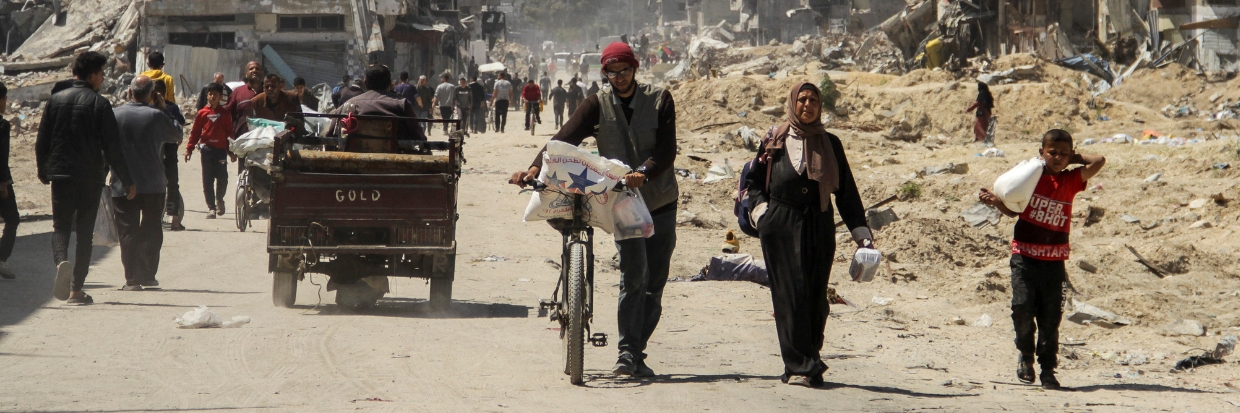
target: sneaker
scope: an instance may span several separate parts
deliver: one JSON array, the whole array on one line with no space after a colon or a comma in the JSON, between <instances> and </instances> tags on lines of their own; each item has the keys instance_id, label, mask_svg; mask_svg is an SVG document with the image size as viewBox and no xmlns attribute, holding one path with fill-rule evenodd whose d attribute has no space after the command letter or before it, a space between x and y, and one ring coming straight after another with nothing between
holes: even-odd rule
<instances>
[{"instance_id":1,"label":"sneaker","mask_svg":"<svg viewBox=\"0 0 1240 413\"><path fill-rule=\"evenodd\" d=\"M139 285L144 289L160 289L158 280L152 279L148 281L140 282Z\"/></svg>"},{"instance_id":2,"label":"sneaker","mask_svg":"<svg viewBox=\"0 0 1240 413\"><path fill-rule=\"evenodd\" d=\"M80 306L93 304L93 299L90 295L84 294L82 295L84 296L75 298L70 298L65 301L65 305L73 305Z\"/></svg>"},{"instance_id":3,"label":"sneaker","mask_svg":"<svg viewBox=\"0 0 1240 413\"><path fill-rule=\"evenodd\" d=\"M0 261L0 279L10 280L14 280L16 278L14 273L9 269L6 261Z\"/></svg>"},{"instance_id":4,"label":"sneaker","mask_svg":"<svg viewBox=\"0 0 1240 413\"><path fill-rule=\"evenodd\" d=\"M53 288L53 295L57 300L64 301L70 299L71 286L73 279L73 264L67 261L63 261L56 265L58 266Z\"/></svg>"},{"instance_id":5,"label":"sneaker","mask_svg":"<svg viewBox=\"0 0 1240 413\"><path fill-rule=\"evenodd\" d=\"M735 236L733 231L729 230L725 237L725 241L721 249L723 253L735 254L739 252L740 244L739 239Z\"/></svg>"},{"instance_id":6,"label":"sneaker","mask_svg":"<svg viewBox=\"0 0 1240 413\"><path fill-rule=\"evenodd\" d=\"M631 355L625 354L619 357L612 370L613 374L620 376L633 376L636 371L636 364Z\"/></svg>"},{"instance_id":7,"label":"sneaker","mask_svg":"<svg viewBox=\"0 0 1240 413\"><path fill-rule=\"evenodd\" d=\"M140 285L128 285L128 284L119 289L121 290L119 291L143 291L144 288Z\"/></svg>"},{"instance_id":8,"label":"sneaker","mask_svg":"<svg viewBox=\"0 0 1240 413\"><path fill-rule=\"evenodd\" d=\"M634 377L654 377L655 375L654 371L641 360L636 362L636 367L633 374Z\"/></svg>"},{"instance_id":9,"label":"sneaker","mask_svg":"<svg viewBox=\"0 0 1240 413\"><path fill-rule=\"evenodd\" d=\"M1033 359L1027 359L1022 356L1018 361L1017 377L1020 382L1027 384L1032 384L1035 378L1034 376Z\"/></svg>"},{"instance_id":10,"label":"sneaker","mask_svg":"<svg viewBox=\"0 0 1240 413\"><path fill-rule=\"evenodd\" d=\"M1056 390L1061 389L1061 385L1056 378L1053 370L1044 368L1039 378L1042 384L1042 389L1052 390Z\"/></svg>"},{"instance_id":11,"label":"sneaker","mask_svg":"<svg viewBox=\"0 0 1240 413\"><path fill-rule=\"evenodd\" d=\"M225 215L225 206L224 208L222 201L215 211L217 216L221 216Z\"/></svg>"},{"instance_id":12,"label":"sneaker","mask_svg":"<svg viewBox=\"0 0 1240 413\"><path fill-rule=\"evenodd\" d=\"M815 387L810 377L801 375L790 375L787 379L786 384L790 385L801 386L809 388Z\"/></svg>"},{"instance_id":13,"label":"sneaker","mask_svg":"<svg viewBox=\"0 0 1240 413\"><path fill-rule=\"evenodd\" d=\"M216 211L214 210L209 210L205 219L216 219Z\"/></svg>"}]
</instances>

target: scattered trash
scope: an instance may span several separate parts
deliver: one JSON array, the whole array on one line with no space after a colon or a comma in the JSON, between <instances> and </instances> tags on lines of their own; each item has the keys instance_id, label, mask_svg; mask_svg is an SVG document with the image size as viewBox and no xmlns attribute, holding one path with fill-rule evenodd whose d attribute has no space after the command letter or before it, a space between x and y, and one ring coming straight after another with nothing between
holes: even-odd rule
<instances>
[{"instance_id":1,"label":"scattered trash","mask_svg":"<svg viewBox=\"0 0 1240 413\"><path fill-rule=\"evenodd\" d=\"M962 163L958 164L950 163L948 165L927 167L921 171L921 176L927 176L950 173L953 174L967 174L969 170L969 167L967 163Z\"/></svg>"},{"instance_id":2,"label":"scattered trash","mask_svg":"<svg viewBox=\"0 0 1240 413\"><path fill-rule=\"evenodd\" d=\"M1207 228L1211 228L1212 224L1208 221L1204 220L1200 220L1195 222L1189 226L1190 229Z\"/></svg>"},{"instance_id":3,"label":"scattered trash","mask_svg":"<svg viewBox=\"0 0 1240 413\"><path fill-rule=\"evenodd\" d=\"M973 327L983 327L981 328L990 327L993 323L993 318L988 314L984 314L973 321Z\"/></svg>"},{"instance_id":4,"label":"scattered trash","mask_svg":"<svg viewBox=\"0 0 1240 413\"><path fill-rule=\"evenodd\" d=\"M890 298L886 298L878 296L874 296L873 298L872 296L872 302L876 304L881 306L885 306L889 305L892 301L894 299Z\"/></svg>"},{"instance_id":5,"label":"scattered trash","mask_svg":"<svg viewBox=\"0 0 1240 413\"><path fill-rule=\"evenodd\" d=\"M769 285L769 277L763 261L754 259L751 254L725 254L720 256L712 257L708 265L704 267L698 274L692 277L689 281L748 281L763 285Z\"/></svg>"},{"instance_id":6,"label":"scattered trash","mask_svg":"<svg viewBox=\"0 0 1240 413\"><path fill-rule=\"evenodd\" d=\"M471 259L471 262L504 262L510 260L507 258L502 256L492 255L487 256L479 258L475 258Z\"/></svg>"},{"instance_id":7,"label":"scattered trash","mask_svg":"<svg viewBox=\"0 0 1240 413\"><path fill-rule=\"evenodd\" d=\"M1156 266L1145 259L1132 247L1128 245L1124 246L1137 258L1138 262L1145 266L1153 272L1160 278L1165 278L1167 271L1163 269Z\"/></svg>"},{"instance_id":8,"label":"scattered trash","mask_svg":"<svg viewBox=\"0 0 1240 413\"><path fill-rule=\"evenodd\" d=\"M1097 325L1108 328L1116 328L1120 326L1130 325L1131 321L1108 311L1075 299L1071 300L1071 307L1066 315L1068 320L1081 324L1088 324Z\"/></svg>"},{"instance_id":9,"label":"scattered trash","mask_svg":"<svg viewBox=\"0 0 1240 413\"><path fill-rule=\"evenodd\" d=\"M246 316L234 316L230 321L224 321L205 306L200 306L179 317L175 317L174 321L178 324L178 328L185 329L214 328L232 328L239 327L250 322L250 318Z\"/></svg>"},{"instance_id":10,"label":"scattered trash","mask_svg":"<svg viewBox=\"0 0 1240 413\"><path fill-rule=\"evenodd\" d=\"M1084 260L1078 260L1078 267L1083 270L1090 273L1097 273L1098 269L1095 265L1091 263Z\"/></svg>"},{"instance_id":11,"label":"scattered trash","mask_svg":"<svg viewBox=\"0 0 1240 413\"><path fill-rule=\"evenodd\" d=\"M950 322L951 324L956 325L966 325L966 321L961 317L957 316L958 317L953 317Z\"/></svg>"},{"instance_id":12,"label":"scattered trash","mask_svg":"<svg viewBox=\"0 0 1240 413\"><path fill-rule=\"evenodd\" d=\"M1201 336L1205 335L1205 328L1201 323L1195 320L1184 319L1180 319L1166 326L1162 330L1162 334L1168 336Z\"/></svg>"},{"instance_id":13,"label":"scattered trash","mask_svg":"<svg viewBox=\"0 0 1240 413\"><path fill-rule=\"evenodd\" d=\"M1212 165L1212 168L1216 170L1225 170L1230 168L1230 164L1228 163L1216 163Z\"/></svg>"},{"instance_id":14,"label":"scattered trash","mask_svg":"<svg viewBox=\"0 0 1240 413\"><path fill-rule=\"evenodd\" d=\"M1215 349L1212 354L1215 357L1220 359L1233 353L1239 339L1234 335L1227 335L1217 344Z\"/></svg>"},{"instance_id":15,"label":"scattered trash","mask_svg":"<svg viewBox=\"0 0 1240 413\"><path fill-rule=\"evenodd\" d=\"M1120 219L1128 223L1139 223L1140 219L1132 216L1130 215L1124 214L1120 216Z\"/></svg>"},{"instance_id":16,"label":"scattered trash","mask_svg":"<svg viewBox=\"0 0 1240 413\"><path fill-rule=\"evenodd\" d=\"M1149 364L1149 357L1143 354L1137 353L1126 353L1121 357L1116 357L1115 360L1116 364L1127 366L1137 366Z\"/></svg>"},{"instance_id":17,"label":"scattered trash","mask_svg":"<svg viewBox=\"0 0 1240 413\"><path fill-rule=\"evenodd\" d=\"M705 183L710 183L720 181L727 179L732 179L736 177L736 171L731 166L728 160L725 158L723 165L712 166L707 172L706 176L702 182Z\"/></svg>"},{"instance_id":18,"label":"scattered trash","mask_svg":"<svg viewBox=\"0 0 1240 413\"><path fill-rule=\"evenodd\" d=\"M971 207L962 212L960 216L965 219L968 224L977 228L984 228L990 225L994 225L998 224L1002 216L1001 212L995 207L978 202Z\"/></svg>"},{"instance_id":19,"label":"scattered trash","mask_svg":"<svg viewBox=\"0 0 1240 413\"><path fill-rule=\"evenodd\" d=\"M1121 133L1113 135L1112 137L1103 140L1103 143L1130 143L1135 142L1133 138L1126 134Z\"/></svg>"},{"instance_id":20,"label":"scattered trash","mask_svg":"<svg viewBox=\"0 0 1240 413\"><path fill-rule=\"evenodd\" d=\"M1094 139L1090 138L1089 139L1085 139L1085 140L1081 142L1081 145L1086 146L1095 144L1096 142Z\"/></svg>"},{"instance_id":21,"label":"scattered trash","mask_svg":"<svg viewBox=\"0 0 1240 413\"><path fill-rule=\"evenodd\" d=\"M683 225L689 223L698 217L697 215L689 211L681 209L677 216L676 221L678 225Z\"/></svg>"},{"instance_id":22,"label":"scattered trash","mask_svg":"<svg viewBox=\"0 0 1240 413\"><path fill-rule=\"evenodd\" d=\"M1146 178L1144 182L1149 183L1155 182L1159 180L1163 173L1162 172L1158 172L1156 173L1151 175Z\"/></svg>"},{"instance_id":23,"label":"scattered trash","mask_svg":"<svg viewBox=\"0 0 1240 413\"><path fill-rule=\"evenodd\" d=\"M900 220L891 207L883 210L870 209L866 211L866 219L868 227L872 230L877 231L890 224Z\"/></svg>"},{"instance_id":24,"label":"scattered trash","mask_svg":"<svg viewBox=\"0 0 1240 413\"><path fill-rule=\"evenodd\" d=\"M723 253L730 254L735 254L739 253L740 245L740 241L732 230L729 230L726 234L724 243L721 249Z\"/></svg>"},{"instance_id":25,"label":"scattered trash","mask_svg":"<svg viewBox=\"0 0 1240 413\"><path fill-rule=\"evenodd\" d=\"M1206 355L1202 355L1198 356L1193 356L1183 359L1176 363L1172 371L1175 372L1181 372L1191 370L1203 366L1215 364L1222 364L1226 362L1219 358Z\"/></svg>"},{"instance_id":26,"label":"scattered trash","mask_svg":"<svg viewBox=\"0 0 1240 413\"><path fill-rule=\"evenodd\" d=\"M980 156L987 157L1006 157L1005 153L1001 150L997 148L988 148L980 154Z\"/></svg>"}]
</instances>

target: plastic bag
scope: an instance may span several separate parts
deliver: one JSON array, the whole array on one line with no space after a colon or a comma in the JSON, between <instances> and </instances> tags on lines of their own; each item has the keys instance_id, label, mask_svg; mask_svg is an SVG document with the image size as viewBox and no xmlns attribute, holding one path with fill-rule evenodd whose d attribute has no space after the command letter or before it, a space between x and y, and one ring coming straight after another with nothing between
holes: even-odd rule
<instances>
[{"instance_id":1,"label":"plastic bag","mask_svg":"<svg viewBox=\"0 0 1240 413\"><path fill-rule=\"evenodd\" d=\"M615 228L613 216L615 202L622 198L622 193L611 191L630 169L621 162L604 158L564 142L552 141L547 144L539 179L549 187L546 191L534 193L522 219L527 222L557 219L571 219L573 215L573 194L586 195L584 218L590 225L611 233Z\"/></svg>"},{"instance_id":2,"label":"plastic bag","mask_svg":"<svg viewBox=\"0 0 1240 413\"><path fill-rule=\"evenodd\" d=\"M613 207L613 218L615 226L612 232L616 241L637 238L650 238L654 233L654 224L649 211L640 192L630 190L620 193Z\"/></svg>"},{"instance_id":3,"label":"plastic bag","mask_svg":"<svg viewBox=\"0 0 1240 413\"><path fill-rule=\"evenodd\" d=\"M882 257L881 253L876 249L870 248L859 248L854 255L849 268L849 273L853 281L866 282L872 281L878 269L878 265L881 261Z\"/></svg>"},{"instance_id":4,"label":"plastic bag","mask_svg":"<svg viewBox=\"0 0 1240 413\"><path fill-rule=\"evenodd\" d=\"M751 254L724 254L710 258L709 264L698 274L692 277L689 281L748 281L763 285L769 285L769 276L764 261L755 259Z\"/></svg>"},{"instance_id":5,"label":"plastic bag","mask_svg":"<svg viewBox=\"0 0 1240 413\"><path fill-rule=\"evenodd\" d=\"M105 188L101 195L93 232L93 245L108 247L115 247L119 245L119 238L114 219L114 208L112 199L109 195L110 191Z\"/></svg>"},{"instance_id":6,"label":"plastic bag","mask_svg":"<svg viewBox=\"0 0 1240 413\"><path fill-rule=\"evenodd\" d=\"M250 323L251 319L247 316L234 316L230 321L224 321L205 306L200 306L187 312L183 315L174 319L178 326L177 327L183 329L216 328L220 327L227 328L235 328Z\"/></svg>"},{"instance_id":7,"label":"plastic bag","mask_svg":"<svg viewBox=\"0 0 1240 413\"><path fill-rule=\"evenodd\" d=\"M1000 198L1008 209L1017 213L1023 213L1032 197L1045 165L1045 161L1039 158L1033 158L1021 162L1016 166L999 177L994 184L994 194Z\"/></svg>"}]
</instances>

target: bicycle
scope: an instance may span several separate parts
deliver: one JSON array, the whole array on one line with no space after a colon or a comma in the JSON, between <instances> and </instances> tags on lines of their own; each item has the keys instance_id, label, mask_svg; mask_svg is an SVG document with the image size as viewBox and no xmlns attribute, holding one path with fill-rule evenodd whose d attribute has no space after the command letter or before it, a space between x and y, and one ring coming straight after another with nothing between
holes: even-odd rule
<instances>
[{"instance_id":1,"label":"bicycle","mask_svg":"<svg viewBox=\"0 0 1240 413\"><path fill-rule=\"evenodd\" d=\"M251 184L250 167L255 165L248 160L241 160L247 165L238 173L234 210L236 224L239 231L244 232L252 225L250 216L253 210L259 205L269 203L270 199L263 199Z\"/></svg>"},{"instance_id":2,"label":"bicycle","mask_svg":"<svg viewBox=\"0 0 1240 413\"><path fill-rule=\"evenodd\" d=\"M561 272L552 296L557 298L540 300L540 311L549 313L551 321L559 321L565 367L564 373L570 377L570 384L579 385L583 383L584 344L587 340L595 347L605 347L607 343L606 333L591 333L589 324L593 317L594 291L594 261L593 244L594 228L587 223L585 210L588 197L581 194L568 193L572 200L573 218L547 221L562 234ZM545 183L534 180L529 182L533 191L544 192L549 188ZM624 182L620 182L611 190L620 192L625 190Z\"/></svg>"}]
</instances>

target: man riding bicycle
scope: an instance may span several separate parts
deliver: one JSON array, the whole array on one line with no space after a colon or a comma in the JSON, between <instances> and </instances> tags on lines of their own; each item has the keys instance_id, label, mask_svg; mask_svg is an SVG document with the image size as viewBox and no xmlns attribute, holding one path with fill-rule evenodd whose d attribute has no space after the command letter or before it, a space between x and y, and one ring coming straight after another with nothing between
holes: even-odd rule
<instances>
[{"instance_id":1,"label":"man riding bicycle","mask_svg":"<svg viewBox=\"0 0 1240 413\"><path fill-rule=\"evenodd\" d=\"M615 242L619 253L621 276L618 311L619 357L613 369L614 374L649 377L655 373L644 363L646 346L660 319L662 293L667 281L676 238L675 230L678 189L673 170L676 153L676 134L674 101L670 93L652 85L636 83L634 75L640 65L629 45L617 42L607 46L602 55L603 73L611 82L612 88L588 97L552 139L576 145L598 132L596 137L599 155L624 162L635 169L623 178L627 187L639 189L651 214L655 229L652 237L631 239ZM542 151L528 170L514 173L509 182L524 187L526 183L537 178L542 167Z\"/></svg>"},{"instance_id":2,"label":"man riding bicycle","mask_svg":"<svg viewBox=\"0 0 1240 413\"><path fill-rule=\"evenodd\" d=\"M540 103L542 96L541 91L535 80L531 78L527 82L522 91L521 96L525 103L525 130L530 130L534 122L541 124L540 113Z\"/></svg>"}]
</instances>

